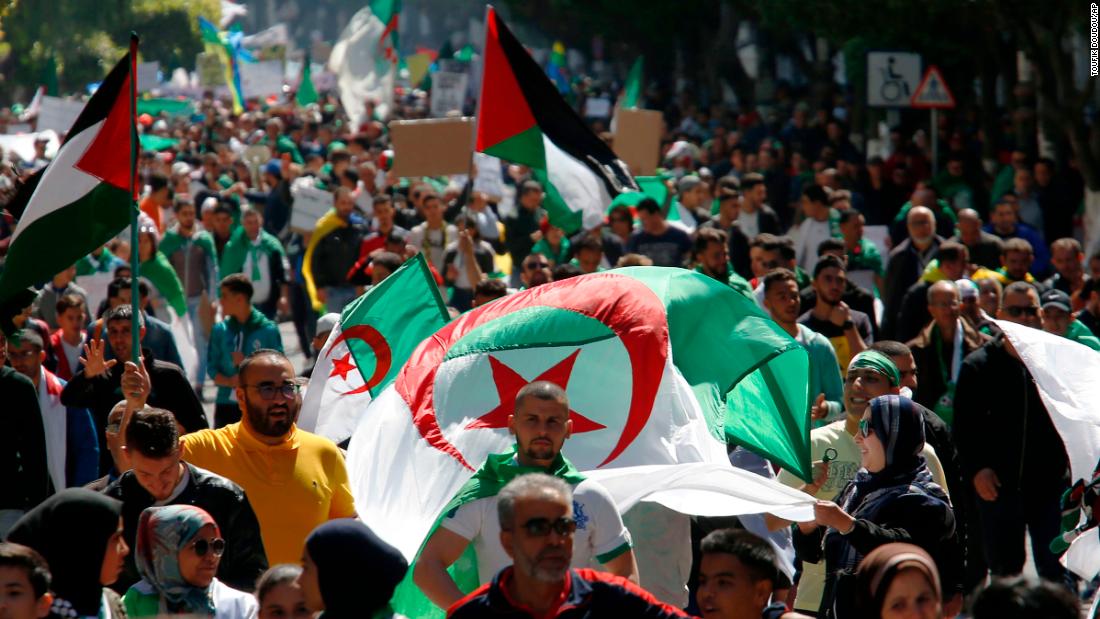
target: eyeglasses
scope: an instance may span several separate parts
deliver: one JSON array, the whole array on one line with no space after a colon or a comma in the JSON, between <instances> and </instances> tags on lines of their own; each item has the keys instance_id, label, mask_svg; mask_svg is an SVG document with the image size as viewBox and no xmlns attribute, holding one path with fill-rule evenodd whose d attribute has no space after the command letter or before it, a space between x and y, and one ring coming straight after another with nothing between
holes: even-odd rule
<instances>
[{"instance_id":1,"label":"eyeglasses","mask_svg":"<svg viewBox=\"0 0 1100 619\"><path fill-rule=\"evenodd\" d=\"M1015 317L1019 317L1025 314L1032 317L1037 316L1039 308L1038 306L1005 306L1004 309L1009 316Z\"/></svg>"},{"instance_id":2,"label":"eyeglasses","mask_svg":"<svg viewBox=\"0 0 1100 619\"><path fill-rule=\"evenodd\" d=\"M525 523L522 526L531 537L546 537L553 531L561 536L566 536L571 535L576 531L577 525L576 521L571 518L563 517L556 520L552 520L545 518L537 518L529 520Z\"/></svg>"},{"instance_id":3,"label":"eyeglasses","mask_svg":"<svg viewBox=\"0 0 1100 619\"><path fill-rule=\"evenodd\" d=\"M220 557L224 554L226 546L225 540L221 538L215 538L210 540L204 539L195 540L191 545L196 555L203 558L208 552L212 552L213 556Z\"/></svg>"},{"instance_id":4,"label":"eyeglasses","mask_svg":"<svg viewBox=\"0 0 1100 619\"><path fill-rule=\"evenodd\" d=\"M862 437L866 437L870 436L871 431L870 420L866 419L861 419L859 422L859 431Z\"/></svg>"},{"instance_id":5,"label":"eyeglasses","mask_svg":"<svg viewBox=\"0 0 1100 619\"><path fill-rule=\"evenodd\" d=\"M274 400L277 393L281 393L284 398L288 400L295 398L300 392L301 386L296 383L287 383L280 386L267 384L259 385L246 385L245 388L250 387L256 389L262 399L268 401Z\"/></svg>"}]
</instances>

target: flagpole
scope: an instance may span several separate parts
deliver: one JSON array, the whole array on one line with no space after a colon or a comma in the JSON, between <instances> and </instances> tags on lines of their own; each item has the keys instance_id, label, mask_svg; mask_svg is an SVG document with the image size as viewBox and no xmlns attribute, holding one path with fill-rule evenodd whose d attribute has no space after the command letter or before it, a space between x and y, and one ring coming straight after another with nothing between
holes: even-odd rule
<instances>
[{"instance_id":1,"label":"flagpole","mask_svg":"<svg viewBox=\"0 0 1100 619\"><path fill-rule=\"evenodd\" d=\"M131 201L130 241L131 249L130 255L131 269L131 292L132 318L131 322L132 342L131 361L140 366L141 351L140 346L140 331L141 327L140 298L138 281L140 260L139 251L139 210L135 192L137 152L140 146L136 130L136 59L138 47L138 35L131 31L129 57L130 65L129 86L131 134L129 189Z\"/></svg>"}]
</instances>

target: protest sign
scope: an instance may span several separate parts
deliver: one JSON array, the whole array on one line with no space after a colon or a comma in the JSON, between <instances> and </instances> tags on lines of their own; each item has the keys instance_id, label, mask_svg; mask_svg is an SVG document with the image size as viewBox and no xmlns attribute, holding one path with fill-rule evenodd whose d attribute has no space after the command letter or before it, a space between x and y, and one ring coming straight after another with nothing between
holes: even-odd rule
<instances>
[{"instance_id":1,"label":"protest sign","mask_svg":"<svg viewBox=\"0 0 1100 619\"><path fill-rule=\"evenodd\" d=\"M312 232L318 219L330 210L333 205L333 194L314 186L312 178L304 177L296 180L292 185L291 192L293 199L290 227L300 232Z\"/></svg>"},{"instance_id":2,"label":"protest sign","mask_svg":"<svg viewBox=\"0 0 1100 619\"><path fill-rule=\"evenodd\" d=\"M42 100L38 117L37 128L40 131L51 129L62 135L68 131L83 109L84 105L81 101L68 100L46 95Z\"/></svg>"},{"instance_id":3,"label":"protest sign","mask_svg":"<svg viewBox=\"0 0 1100 619\"><path fill-rule=\"evenodd\" d=\"M469 173L473 148L473 135L474 119L466 116L461 118L431 119L391 122L390 130L395 156L392 172L399 177L420 176L432 176Z\"/></svg>"},{"instance_id":4,"label":"protest sign","mask_svg":"<svg viewBox=\"0 0 1100 619\"><path fill-rule=\"evenodd\" d=\"M241 86L245 98L265 98L271 95L277 95L282 93L283 81L283 68L281 60L265 60L253 63L243 62L239 64L241 77Z\"/></svg>"},{"instance_id":5,"label":"protest sign","mask_svg":"<svg viewBox=\"0 0 1100 619\"><path fill-rule=\"evenodd\" d=\"M659 160L660 142L664 127L661 113L653 110L633 109L619 109L616 113L616 127L614 137L613 150L629 167L632 174L636 176L648 176L654 174Z\"/></svg>"},{"instance_id":6,"label":"protest sign","mask_svg":"<svg viewBox=\"0 0 1100 619\"><path fill-rule=\"evenodd\" d=\"M439 71L432 75L432 80L430 114L434 117L442 117L453 112L461 113L465 100L469 76L465 73Z\"/></svg>"},{"instance_id":7,"label":"protest sign","mask_svg":"<svg viewBox=\"0 0 1100 619\"><path fill-rule=\"evenodd\" d=\"M475 153L474 160L477 172L474 182L473 189L489 196L490 200L499 202L504 197L504 186L502 169L500 159L483 153Z\"/></svg>"}]
</instances>

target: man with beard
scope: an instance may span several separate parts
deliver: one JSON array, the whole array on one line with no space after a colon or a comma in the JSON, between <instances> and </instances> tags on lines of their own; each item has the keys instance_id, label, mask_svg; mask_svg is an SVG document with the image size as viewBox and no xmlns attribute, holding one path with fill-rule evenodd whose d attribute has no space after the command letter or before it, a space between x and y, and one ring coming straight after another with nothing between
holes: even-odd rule
<instances>
[{"instance_id":1,"label":"man with beard","mask_svg":"<svg viewBox=\"0 0 1100 619\"><path fill-rule=\"evenodd\" d=\"M516 618L537 617L601 617L616 616L654 619L688 617L685 613L661 602L626 578L589 569L570 569L576 545L584 518L578 508L578 499L564 480L545 474L533 473L517 477L503 487L496 498L496 509L487 518L500 532L497 541L514 565L502 569L488 582L449 608L448 617L456 619L491 616Z\"/></svg>"},{"instance_id":2,"label":"man with beard","mask_svg":"<svg viewBox=\"0 0 1100 619\"><path fill-rule=\"evenodd\" d=\"M429 537L413 568L414 581L427 597L441 608L449 608L464 596L447 571L472 542L477 551L479 582L489 582L497 572L509 564L509 556L521 561L507 546L507 539L515 535L510 518L496 519L497 509L505 509L497 492L517 476L533 473L548 473L572 487L572 498L564 504L573 508L556 516L574 519L575 528L553 530L559 535L562 556L561 577L569 566L582 567L598 561L606 571L621 577L637 580L637 568L629 534L609 493L598 483L585 479L561 453L564 442L571 434L572 422L569 418L569 404L564 389L550 382L536 381L520 389L516 396L515 411L508 419L509 432L516 437L517 447L510 453L489 455L486 462L444 510L445 516L440 525ZM530 524L529 516L518 522ZM526 533L535 533L522 524Z\"/></svg>"},{"instance_id":3,"label":"man with beard","mask_svg":"<svg viewBox=\"0 0 1100 619\"><path fill-rule=\"evenodd\" d=\"M870 319L865 313L850 309L842 299L847 282L845 266L841 259L833 255L825 255L820 258L814 268L814 276L812 285L816 293L815 306L798 318L798 322L825 336L833 346L841 367L846 367L853 356L867 348L874 341Z\"/></svg>"},{"instance_id":4,"label":"man with beard","mask_svg":"<svg viewBox=\"0 0 1100 619\"><path fill-rule=\"evenodd\" d=\"M318 525L331 519L355 517L355 510L343 457L336 445L327 439L298 429L296 423L302 403L300 388L291 362L283 353L270 349L260 349L247 356L238 367L236 394L243 420L222 428L185 435L182 439L182 458L191 464L226 477L241 486L249 498L258 519L269 564L294 563L300 559L306 537Z\"/></svg>"}]
</instances>

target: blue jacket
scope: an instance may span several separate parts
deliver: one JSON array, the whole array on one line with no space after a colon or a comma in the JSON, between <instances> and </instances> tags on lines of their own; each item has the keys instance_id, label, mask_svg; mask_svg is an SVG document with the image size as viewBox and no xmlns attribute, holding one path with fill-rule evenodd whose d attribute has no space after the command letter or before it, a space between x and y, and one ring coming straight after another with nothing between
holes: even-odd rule
<instances>
[{"instance_id":1,"label":"blue jacket","mask_svg":"<svg viewBox=\"0 0 1100 619\"><path fill-rule=\"evenodd\" d=\"M207 372L211 380L218 374L234 377L238 372L232 353L236 351L242 352L245 356L262 348L283 350L280 332L277 325L253 307L249 318L243 325L231 316L213 326L208 347ZM216 404L231 404L236 402L233 388L218 386Z\"/></svg>"},{"instance_id":2,"label":"blue jacket","mask_svg":"<svg viewBox=\"0 0 1100 619\"><path fill-rule=\"evenodd\" d=\"M996 231L992 224L987 224L983 227L984 231L995 235L1004 240L1019 238L1026 240L1033 247L1034 259L1028 271L1039 278L1043 278L1049 273L1050 263L1050 252L1048 246L1039 232L1026 224L1018 223L1014 234L1003 235Z\"/></svg>"}]
</instances>

